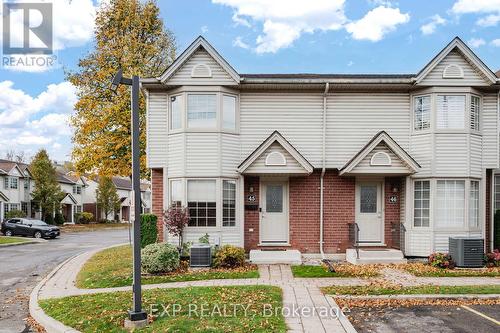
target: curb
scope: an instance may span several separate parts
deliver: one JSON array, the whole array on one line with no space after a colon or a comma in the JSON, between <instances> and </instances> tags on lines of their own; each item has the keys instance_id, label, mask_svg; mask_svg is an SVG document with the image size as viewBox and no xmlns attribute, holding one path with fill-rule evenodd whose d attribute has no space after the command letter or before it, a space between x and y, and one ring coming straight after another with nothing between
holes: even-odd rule
<instances>
[{"instance_id":1,"label":"curb","mask_svg":"<svg viewBox=\"0 0 500 333\"><path fill-rule=\"evenodd\" d=\"M1 244L0 247L1 248L5 247L18 246L32 244L40 243L44 243L48 242L48 241L44 239L40 239L36 240L37 239L32 239L30 240L17 243ZM1 237L5 237L7 236L3 236Z\"/></svg>"},{"instance_id":2,"label":"curb","mask_svg":"<svg viewBox=\"0 0 500 333\"><path fill-rule=\"evenodd\" d=\"M359 295L354 296L346 295L335 295L334 297L340 299L358 299L362 300L379 299L399 299L403 300L414 299L487 299L500 298L500 294L412 294L414 295L406 294L400 294L398 295ZM329 297L332 297L330 294Z\"/></svg>"},{"instance_id":3,"label":"curb","mask_svg":"<svg viewBox=\"0 0 500 333\"><path fill-rule=\"evenodd\" d=\"M356 329L354 327L348 318L344 313L342 310L331 295L325 295L332 308L333 307L339 309L339 314L337 317L341 325L346 333L357 333Z\"/></svg>"}]
</instances>

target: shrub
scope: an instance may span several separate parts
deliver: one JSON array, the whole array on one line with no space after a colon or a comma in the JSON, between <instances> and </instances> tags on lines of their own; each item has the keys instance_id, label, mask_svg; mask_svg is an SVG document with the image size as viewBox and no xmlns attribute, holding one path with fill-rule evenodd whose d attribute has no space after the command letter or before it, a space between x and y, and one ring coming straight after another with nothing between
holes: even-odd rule
<instances>
[{"instance_id":1,"label":"shrub","mask_svg":"<svg viewBox=\"0 0 500 333\"><path fill-rule=\"evenodd\" d=\"M150 244L141 250L142 262L142 270L147 273L152 274L164 273L171 272L178 269L180 264L179 255L178 249L174 246L170 244L166 243L153 243L155 244Z\"/></svg>"},{"instance_id":2,"label":"shrub","mask_svg":"<svg viewBox=\"0 0 500 333\"><path fill-rule=\"evenodd\" d=\"M5 214L5 219L18 218L25 218L26 216L26 215L23 211L19 210L11 210Z\"/></svg>"},{"instance_id":3,"label":"shrub","mask_svg":"<svg viewBox=\"0 0 500 333\"><path fill-rule=\"evenodd\" d=\"M205 234L205 235L199 238L198 242L201 244L208 244L206 245L210 244L209 237L208 233Z\"/></svg>"},{"instance_id":4,"label":"shrub","mask_svg":"<svg viewBox=\"0 0 500 333\"><path fill-rule=\"evenodd\" d=\"M54 224L54 218L52 214L53 213L48 213L45 215L44 222L46 222L48 224Z\"/></svg>"},{"instance_id":5,"label":"shrub","mask_svg":"<svg viewBox=\"0 0 500 333\"><path fill-rule=\"evenodd\" d=\"M485 259L485 263L487 267L500 267L500 253L499 249L495 249L494 251L486 254Z\"/></svg>"},{"instance_id":6,"label":"shrub","mask_svg":"<svg viewBox=\"0 0 500 333\"><path fill-rule=\"evenodd\" d=\"M230 245L224 245L216 252L214 262L214 267L221 267L230 268L242 266L245 264L245 252L243 248Z\"/></svg>"},{"instance_id":7,"label":"shrub","mask_svg":"<svg viewBox=\"0 0 500 333\"><path fill-rule=\"evenodd\" d=\"M181 248L183 243L182 236L184 228L186 227L189 221L189 210L185 207L180 207L175 205L171 205L169 209L164 212L164 223L168 231L171 235L179 237L179 248Z\"/></svg>"},{"instance_id":8,"label":"shrub","mask_svg":"<svg viewBox=\"0 0 500 333\"><path fill-rule=\"evenodd\" d=\"M431 266L439 268L448 269L452 269L455 267L455 263L451 256L449 254L436 252L437 253L432 253L428 258L428 262Z\"/></svg>"},{"instance_id":9,"label":"shrub","mask_svg":"<svg viewBox=\"0 0 500 333\"><path fill-rule=\"evenodd\" d=\"M60 225L64 224L65 221L63 216L60 212L56 212L54 218L54 222L56 225Z\"/></svg>"},{"instance_id":10,"label":"shrub","mask_svg":"<svg viewBox=\"0 0 500 333\"><path fill-rule=\"evenodd\" d=\"M158 234L157 227L157 219L156 215L150 214L142 214L141 217L141 248L143 248L150 244L156 243Z\"/></svg>"},{"instance_id":11,"label":"shrub","mask_svg":"<svg viewBox=\"0 0 500 333\"><path fill-rule=\"evenodd\" d=\"M93 219L93 214L89 212L82 212L80 213L76 213L75 216L75 222L81 224L89 224Z\"/></svg>"}]
</instances>

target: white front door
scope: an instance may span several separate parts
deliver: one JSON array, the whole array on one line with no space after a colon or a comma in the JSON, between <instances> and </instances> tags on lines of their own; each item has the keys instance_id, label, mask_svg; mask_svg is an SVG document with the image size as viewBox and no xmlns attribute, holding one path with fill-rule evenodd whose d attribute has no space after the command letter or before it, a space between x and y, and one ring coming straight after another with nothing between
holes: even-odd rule
<instances>
[{"instance_id":1,"label":"white front door","mask_svg":"<svg viewBox=\"0 0 500 333\"><path fill-rule=\"evenodd\" d=\"M383 183L374 181L365 181L356 183L356 222L359 227L359 242L366 242L360 245L367 245L381 243L383 242L383 190L382 192Z\"/></svg>"},{"instance_id":2,"label":"white front door","mask_svg":"<svg viewBox=\"0 0 500 333\"><path fill-rule=\"evenodd\" d=\"M261 183L261 200L260 239L261 243L267 243L271 244L276 243L288 243L288 181L266 181Z\"/></svg>"}]
</instances>

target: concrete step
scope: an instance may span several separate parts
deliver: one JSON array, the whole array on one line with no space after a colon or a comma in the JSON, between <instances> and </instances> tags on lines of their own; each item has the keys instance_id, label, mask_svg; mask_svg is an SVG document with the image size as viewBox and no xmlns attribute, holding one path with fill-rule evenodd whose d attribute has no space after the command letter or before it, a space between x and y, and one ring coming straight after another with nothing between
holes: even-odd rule
<instances>
[{"instance_id":1,"label":"concrete step","mask_svg":"<svg viewBox=\"0 0 500 333\"><path fill-rule=\"evenodd\" d=\"M404 257L402 251L394 249L359 249L359 258L357 258L356 249L346 249L346 260L353 264L393 264L406 263L407 261Z\"/></svg>"},{"instance_id":2,"label":"concrete step","mask_svg":"<svg viewBox=\"0 0 500 333\"><path fill-rule=\"evenodd\" d=\"M251 263L256 264L284 264L299 265L302 263L300 250L288 250L279 251L275 250L251 250L249 256Z\"/></svg>"}]
</instances>

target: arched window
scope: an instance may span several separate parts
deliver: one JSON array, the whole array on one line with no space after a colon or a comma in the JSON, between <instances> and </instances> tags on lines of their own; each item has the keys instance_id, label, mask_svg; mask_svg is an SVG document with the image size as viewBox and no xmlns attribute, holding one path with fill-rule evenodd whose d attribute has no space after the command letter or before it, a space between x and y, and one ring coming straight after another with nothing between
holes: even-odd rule
<instances>
[{"instance_id":1,"label":"arched window","mask_svg":"<svg viewBox=\"0 0 500 333\"><path fill-rule=\"evenodd\" d=\"M390 166L392 162L391 159L391 158L387 153L383 152L376 152L372 157L370 163L370 165L375 166Z\"/></svg>"},{"instance_id":2,"label":"arched window","mask_svg":"<svg viewBox=\"0 0 500 333\"><path fill-rule=\"evenodd\" d=\"M272 152L268 154L265 161L265 165L268 166L285 166L286 164L286 159L284 155L282 153L278 152Z\"/></svg>"}]
</instances>

